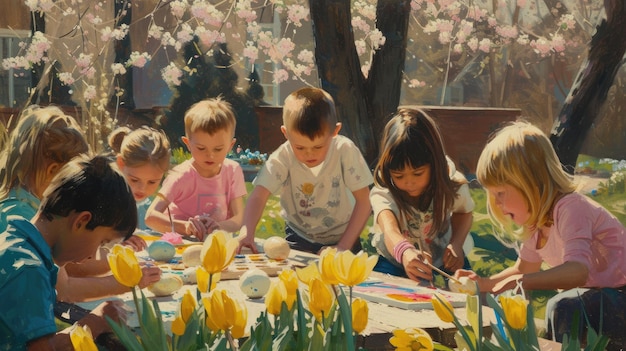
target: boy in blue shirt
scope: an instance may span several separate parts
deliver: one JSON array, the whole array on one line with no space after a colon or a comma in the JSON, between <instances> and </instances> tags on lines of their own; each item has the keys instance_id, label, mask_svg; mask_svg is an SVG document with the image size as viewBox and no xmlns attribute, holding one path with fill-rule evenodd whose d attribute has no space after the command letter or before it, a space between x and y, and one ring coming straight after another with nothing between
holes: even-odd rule
<instances>
[{"instance_id":1,"label":"boy in blue shirt","mask_svg":"<svg viewBox=\"0 0 626 351\"><path fill-rule=\"evenodd\" d=\"M100 245L123 240L131 236L137 225L136 203L123 175L111 167L111 160L103 156L97 156L91 159L78 158L63 166L46 190L38 211L30 222L18 216L8 216L0 228L0 297L0 350L73 350L68 329L57 333L53 309L56 299L55 286L58 268L69 262L79 262L93 256ZM105 332L111 331L104 317L108 316L117 321L124 320L123 302L104 302L76 324L87 325L91 330L94 338Z\"/></svg>"}]
</instances>

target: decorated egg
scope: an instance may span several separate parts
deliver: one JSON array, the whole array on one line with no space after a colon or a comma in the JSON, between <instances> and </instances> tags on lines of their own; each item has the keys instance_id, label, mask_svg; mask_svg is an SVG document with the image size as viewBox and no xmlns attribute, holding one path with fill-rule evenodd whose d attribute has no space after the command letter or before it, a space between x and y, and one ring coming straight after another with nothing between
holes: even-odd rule
<instances>
[{"instance_id":1,"label":"decorated egg","mask_svg":"<svg viewBox=\"0 0 626 351\"><path fill-rule=\"evenodd\" d=\"M270 286L270 279L267 273L260 269L253 269L244 273L239 279L239 286L242 292L247 296L252 299L260 298L264 296L268 291Z\"/></svg>"},{"instance_id":2,"label":"decorated egg","mask_svg":"<svg viewBox=\"0 0 626 351\"><path fill-rule=\"evenodd\" d=\"M266 239L263 245L264 252L270 259L281 260L287 259L289 255L290 251L290 247L288 243L284 238L277 236L273 236Z\"/></svg>"},{"instance_id":3,"label":"decorated egg","mask_svg":"<svg viewBox=\"0 0 626 351\"><path fill-rule=\"evenodd\" d=\"M185 267L195 267L201 265L201 259L200 254L202 249L202 245L191 245L184 250L182 254L182 261Z\"/></svg>"},{"instance_id":4,"label":"decorated egg","mask_svg":"<svg viewBox=\"0 0 626 351\"><path fill-rule=\"evenodd\" d=\"M172 274L163 274L160 280L149 286L148 285L148 290L156 296L167 296L172 294L183 286L183 280L179 276Z\"/></svg>"},{"instance_id":5,"label":"decorated egg","mask_svg":"<svg viewBox=\"0 0 626 351\"><path fill-rule=\"evenodd\" d=\"M196 284L197 282L197 277L196 273L197 269L196 267L188 267L183 270L181 277L183 281L184 284Z\"/></svg>"},{"instance_id":6,"label":"decorated egg","mask_svg":"<svg viewBox=\"0 0 626 351\"><path fill-rule=\"evenodd\" d=\"M152 243L148 248L148 253L151 258L157 261L169 261L175 256L176 252L175 246L170 243L165 241L157 240Z\"/></svg>"},{"instance_id":7,"label":"decorated egg","mask_svg":"<svg viewBox=\"0 0 626 351\"><path fill-rule=\"evenodd\" d=\"M469 295L474 295L478 294L478 287L477 282L473 280L466 276L458 278L459 283L451 279L448 282L449 290L456 293L463 293Z\"/></svg>"}]
</instances>

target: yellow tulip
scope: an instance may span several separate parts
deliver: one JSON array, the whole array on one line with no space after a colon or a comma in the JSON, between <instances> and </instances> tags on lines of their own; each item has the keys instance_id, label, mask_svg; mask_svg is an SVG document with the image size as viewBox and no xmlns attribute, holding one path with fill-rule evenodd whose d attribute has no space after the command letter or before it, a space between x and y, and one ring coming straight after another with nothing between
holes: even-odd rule
<instances>
[{"instance_id":1,"label":"yellow tulip","mask_svg":"<svg viewBox=\"0 0 626 351\"><path fill-rule=\"evenodd\" d=\"M283 300L286 301L287 295L287 291L285 285L283 281L279 279L279 280L271 282L269 289L265 297L265 303L268 313L275 315L279 315L281 310Z\"/></svg>"},{"instance_id":2,"label":"yellow tulip","mask_svg":"<svg viewBox=\"0 0 626 351\"><path fill-rule=\"evenodd\" d=\"M297 292L299 284L298 281L297 276L294 270L290 269L286 269L281 271L279 275L279 280L283 281L286 289L286 296L285 300L289 309L291 309L297 297Z\"/></svg>"},{"instance_id":3,"label":"yellow tulip","mask_svg":"<svg viewBox=\"0 0 626 351\"><path fill-rule=\"evenodd\" d=\"M73 346L74 350L79 351L97 351L98 349L93 339L92 334L88 326L82 326L75 325L70 334L70 339Z\"/></svg>"},{"instance_id":4,"label":"yellow tulip","mask_svg":"<svg viewBox=\"0 0 626 351\"><path fill-rule=\"evenodd\" d=\"M521 330L525 328L527 324L527 309L528 301L521 296L522 295L517 295L509 297L503 296L501 295L499 299L501 305L503 310L505 319L509 325L513 328L517 330Z\"/></svg>"},{"instance_id":5,"label":"yellow tulip","mask_svg":"<svg viewBox=\"0 0 626 351\"><path fill-rule=\"evenodd\" d=\"M442 295L438 293L434 293L433 297L431 297L431 302L435 311L437 315L442 321L452 323L454 320L453 308L449 301L446 300Z\"/></svg>"},{"instance_id":6,"label":"yellow tulip","mask_svg":"<svg viewBox=\"0 0 626 351\"><path fill-rule=\"evenodd\" d=\"M348 250L339 252L334 248L323 250L320 255L319 268L321 275L326 282L333 285L340 284L351 286L357 285L363 282L371 273L378 259L377 255L368 256L363 250L356 255Z\"/></svg>"},{"instance_id":7,"label":"yellow tulip","mask_svg":"<svg viewBox=\"0 0 626 351\"><path fill-rule=\"evenodd\" d=\"M422 329L418 328L408 328L406 329L402 329L394 330L392 336L389 341L394 346L396 351L431 351L435 348L432 339L429 334Z\"/></svg>"},{"instance_id":8,"label":"yellow tulip","mask_svg":"<svg viewBox=\"0 0 626 351\"><path fill-rule=\"evenodd\" d=\"M310 281L309 288L309 309L313 314L316 319L321 323L322 321L322 315L327 316L334 301L334 295L331 289L328 284L324 283L320 278L314 278Z\"/></svg>"},{"instance_id":9,"label":"yellow tulip","mask_svg":"<svg viewBox=\"0 0 626 351\"><path fill-rule=\"evenodd\" d=\"M232 238L232 235L221 230L217 230L210 234L203 244L201 252L201 259L202 265L209 274L214 274L220 272L228 266L233 261L238 245L237 239Z\"/></svg>"},{"instance_id":10,"label":"yellow tulip","mask_svg":"<svg viewBox=\"0 0 626 351\"><path fill-rule=\"evenodd\" d=\"M368 256L368 254L362 251L355 255L351 251L348 250L338 253L335 259L336 265L336 271L337 277L340 283L346 286L354 286L360 284L368 278L377 262L378 256L376 255Z\"/></svg>"},{"instance_id":11,"label":"yellow tulip","mask_svg":"<svg viewBox=\"0 0 626 351\"><path fill-rule=\"evenodd\" d=\"M243 337L246 329L247 319L247 310L246 306L231 298L225 290L213 290L208 297L202 299L206 312L206 324L211 330L215 332L219 330L231 332L234 338L239 338Z\"/></svg>"},{"instance_id":12,"label":"yellow tulip","mask_svg":"<svg viewBox=\"0 0 626 351\"><path fill-rule=\"evenodd\" d=\"M194 312L197 306L196 299L192 294L190 290L187 290L183 296L181 302L179 306L179 310L175 319L172 323L171 329L174 334L179 335L183 335L185 331L186 324L191 316Z\"/></svg>"},{"instance_id":13,"label":"yellow tulip","mask_svg":"<svg viewBox=\"0 0 626 351\"><path fill-rule=\"evenodd\" d=\"M215 289L217 284L221 277L221 273L216 273L212 275L211 282L211 287L209 290L208 286L210 275L201 265L196 270L196 277L198 289L203 293L211 291Z\"/></svg>"},{"instance_id":14,"label":"yellow tulip","mask_svg":"<svg viewBox=\"0 0 626 351\"><path fill-rule=\"evenodd\" d=\"M134 252L130 246L124 246L116 244L108 255L107 257L110 268L116 280L121 284L131 288L138 285L142 277L142 271Z\"/></svg>"},{"instance_id":15,"label":"yellow tulip","mask_svg":"<svg viewBox=\"0 0 626 351\"><path fill-rule=\"evenodd\" d=\"M297 268L295 269L296 273L297 276L300 281L306 285L309 286L311 281L313 278L317 278L321 279L321 275L317 265L316 263L312 263L307 266L303 268Z\"/></svg>"},{"instance_id":16,"label":"yellow tulip","mask_svg":"<svg viewBox=\"0 0 626 351\"><path fill-rule=\"evenodd\" d=\"M339 284L335 267L335 257L337 253L337 249L330 247L325 249L320 253L320 257L318 262L318 266L320 274L322 278L326 283L331 285L335 285Z\"/></svg>"},{"instance_id":17,"label":"yellow tulip","mask_svg":"<svg viewBox=\"0 0 626 351\"><path fill-rule=\"evenodd\" d=\"M367 302L363 299L357 298L352 301L352 326L355 333L359 334L366 328L368 321L368 314L369 310Z\"/></svg>"}]
</instances>

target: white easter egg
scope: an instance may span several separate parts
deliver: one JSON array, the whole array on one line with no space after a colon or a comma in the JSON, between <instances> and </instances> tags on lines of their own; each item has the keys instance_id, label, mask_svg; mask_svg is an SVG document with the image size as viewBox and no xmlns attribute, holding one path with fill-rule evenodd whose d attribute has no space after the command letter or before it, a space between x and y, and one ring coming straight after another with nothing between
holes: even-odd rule
<instances>
[{"instance_id":1,"label":"white easter egg","mask_svg":"<svg viewBox=\"0 0 626 351\"><path fill-rule=\"evenodd\" d=\"M478 287L477 282L465 276L458 278L459 282L458 283L451 279L448 282L449 290L456 293L462 293L470 295L474 295L478 294Z\"/></svg>"},{"instance_id":2,"label":"white easter egg","mask_svg":"<svg viewBox=\"0 0 626 351\"><path fill-rule=\"evenodd\" d=\"M188 267L183 270L181 277L183 281L184 284L196 284L197 282L197 276L196 271L197 273L197 268L195 267Z\"/></svg>"},{"instance_id":3,"label":"white easter egg","mask_svg":"<svg viewBox=\"0 0 626 351\"><path fill-rule=\"evenodd\" d=\"M277 236L273 236L266 239L263 244L263 248L265 253L270 259L281 260L287 259L289 255L290 251L290 247L288 243L284 238Z\"/></svg>"},{"instance_id":4,"label":"white easter egg","mask_svg":"<svg viewBox=\"0 0 626 351\"><path fill-rule=\"evenodd\" d=\"M263 297L269 289L270 285L270 279L267 273L260 269L253 269L248 271L241 276L239 280L239 286L242 292L247 296L252 299L259 298Z\"/></svg>"},{"instance_id":5,"label":"white easter egg","mask_svg":"<svg viewBox=\"0 0 626 351\"><path fill-rule=\"evenodd\" d=\"M182 261L185 267L195 267L200 265L201 261L200 254L202 249L202 245L191 245L184 250L182 254Z\"/></svg>"},{"instance_id":6,"label":"white easter egg","mask_svg":"<svg viewBox=\"0 0 626 351\"><path fill-rule=\"evenodd\" d=\"M170 261L174 257L176 253L175 246L168 242L164 241L157 240L150 244L148 248L148 253L151 258L157 261Z\"/></svg>"},{"instance_id":7,"label":"white easter egg","mask_svg":"<svg viewBox=\"0 0 626 351\"><path fill-rule=\"evenodd\" d=\"M148 290L156 296L167 296L172 294L183 286L183 281L179 276L172 274L163 274L160 280L149 286L148 285Z\"/></svg>"}]
</instances>

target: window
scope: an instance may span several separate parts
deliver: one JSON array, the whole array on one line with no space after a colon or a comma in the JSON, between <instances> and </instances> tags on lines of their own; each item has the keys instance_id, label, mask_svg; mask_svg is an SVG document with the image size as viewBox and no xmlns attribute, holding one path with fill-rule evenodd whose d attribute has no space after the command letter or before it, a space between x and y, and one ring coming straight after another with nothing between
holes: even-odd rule
<instances>
[{"instance_id":1,"label":"window","mask_svg":"<svg viewBox=\"0 0 626 351\"><path fill-rule=\"evenodd\" d=\"M5 70L0 68L0 107L20 107L26 102L29 96L31 88L31 72L28 70ZM21 30L17 31L4 29L0 29L0 61L5 58L13 57L19 55L19 43L23 40L19 38L26 38L30 35L28 31Z\"/></svg>"}]
</instances>

